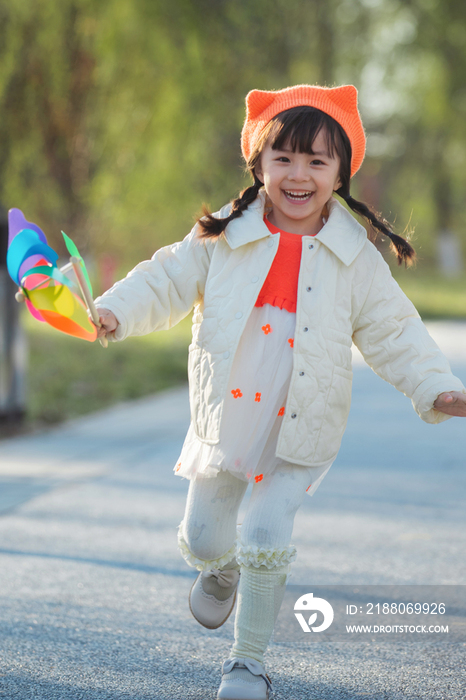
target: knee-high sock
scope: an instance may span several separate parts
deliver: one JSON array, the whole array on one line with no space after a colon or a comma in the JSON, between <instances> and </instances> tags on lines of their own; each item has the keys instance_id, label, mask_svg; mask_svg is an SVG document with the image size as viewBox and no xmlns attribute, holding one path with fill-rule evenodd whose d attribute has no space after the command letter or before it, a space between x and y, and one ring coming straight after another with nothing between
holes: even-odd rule
<instances>
[{"instance_id":1,"label":"knee-high sock","mask_svg":"<svg viewBox=\"0 0 466 700\"><path fill-rule=\"evenodd\" d=\"M263 656L271 637L276 619L282 603L286 585L288 566L284 566L270 569L264 566L258 568L242 565L238 593L238 597L235 624L235 641L229 657L246 657L254 659L263 665Z\"/></svg>"}]
</instances>

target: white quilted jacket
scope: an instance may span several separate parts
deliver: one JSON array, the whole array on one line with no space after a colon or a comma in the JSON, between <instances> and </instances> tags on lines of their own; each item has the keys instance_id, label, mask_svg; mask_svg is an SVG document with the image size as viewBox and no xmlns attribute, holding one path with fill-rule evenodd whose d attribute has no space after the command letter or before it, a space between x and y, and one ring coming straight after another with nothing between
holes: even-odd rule
<instances>
[{"instance_id":1,"label":"white quilted jacket","mask_svg":"<svg viewBox=\"0 0 466 700\"><path fill-rule=\"evenodd\" d=\"M372 369L411 399L416 411L425 422L437 423L449 417L433 409L433 401L442 392L456 390L466 392L460 380L451 374L448 362L428 333L414 307L395 282L382 256L367 238L366 231L337 200L331 199L328 220L316 237L303 236L293 360L293 372L276 454L286 461L309 466L324 466L333 461L339 449L350 407L352 375L352 341L357 346ZM199 438L209 444L217 444L230 371L239 340L278 248L279 234L272 236L263 221L265 198L263 192L243 215L229 224L224 234L214 240L201 240L196 237L196 226L184 240L158 250L151 260L140 263L125 278L96 300L96 305L111 310L120 322L114 340L171 328L194 309L188 368L191 415L194 428ZM226 217L230 204L217 215Z\"/></svg>"}]
</instances>

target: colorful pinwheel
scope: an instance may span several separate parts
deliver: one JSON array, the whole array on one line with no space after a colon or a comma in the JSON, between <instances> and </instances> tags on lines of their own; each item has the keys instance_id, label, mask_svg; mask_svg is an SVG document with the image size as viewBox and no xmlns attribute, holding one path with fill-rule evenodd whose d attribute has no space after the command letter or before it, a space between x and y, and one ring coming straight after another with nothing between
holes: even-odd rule
<instances>
[{"instance_id":1,"label":"colorful pinwheel","mask_svg":"<svg viewBox=\"0 0 466 700\"><path fill-rule=\"evenodd\" d=\"M47 244L46 236L37 225L27 221L20 209L10 209L9 214L9 242L7 256L7 265L10 276L19 286L20 290L16 296L19 301L25 301L29 311L37 320L47 323L62 332L92 342L97 338L97 330L87 315L90 313L95 323L99 325L99 318L92 300L92 289L86 268L77 248L71 239L62 232L67 249L70 254L70 263L61 268L57 267L58 254ZM73 282L65 273L74 269L77 283ZM104 337L101 342L105 347L108 343ZM85 302L79 295L80 291Z\"/></svg>"}]
</instances>

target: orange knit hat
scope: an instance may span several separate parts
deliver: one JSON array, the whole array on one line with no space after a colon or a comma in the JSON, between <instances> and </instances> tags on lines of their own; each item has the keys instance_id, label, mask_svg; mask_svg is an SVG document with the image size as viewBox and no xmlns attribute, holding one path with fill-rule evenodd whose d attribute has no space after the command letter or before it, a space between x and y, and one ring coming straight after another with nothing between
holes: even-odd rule
<instances>
[{"instance_id":1,"label":"orange knit hat","mask_svg":"<svg viewBox=\"0 0 466 700\"><path fill-rule=\"evenodd\" d=\"M246 97L246 116L241 135L241 143L243 156L247 161L263 129L273 117L286 110L299 106L308 106L316 108L327 114L337 121L344 130L350 141L352 149L351 176L355 174L361 165L365 155L365 135L357 104L357 89L351 85L332 88L304 85L299 85L276 91L251 90Z\"/></svg>"}]
</instances>

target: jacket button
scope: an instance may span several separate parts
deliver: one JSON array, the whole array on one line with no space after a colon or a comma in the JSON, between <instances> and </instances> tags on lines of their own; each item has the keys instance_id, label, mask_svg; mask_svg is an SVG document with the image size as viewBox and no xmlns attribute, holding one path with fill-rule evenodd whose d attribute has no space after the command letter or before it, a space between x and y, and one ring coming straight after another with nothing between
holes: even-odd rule
<instances>
[{"instance_id":1,"label":"jacket button","mask_svg":"<svg viewBox=\"0 0 466 700\"><path fill-rule=\"evenodd\" d=\"M269 240L268 245L268 247L270 247L274 246L274 242L271 238L271 240Z\"/></svg>"},{"instance_id":2,"label":"jacket button","mask_svg":"<svg viewBox=\"0 0 466 700\"><path fill-rule=\"evenodd\" d=\"M230 355L230 353L231 352L228 351L224 352L223 357L224 359L228 359Z\"/></svg>"},{"instance_id":3,"label":"jacket button","mask_svg":"<svg viewBox=\"0 0 466 700\"><path fill-rule=\"evenodd\" d=\"M310 248L311 250L315 247L314 246L313 244L309 244L308 248L309 246L309 250Z\"/></svg>"},{"instance_id":4,"label":"jacket button","mask_svg":"<svg viewBox=\"0 0 466 700\"><path fill-rule=\"evenodd\" d=\"M311 288L310 286L306 288L306 291L309 292L312 290L312 286Z\"/></svg>"},{"instance_id":5,"label":"jacket button","mask_svg":"<svg viewBox=\"0 0 466 700\"><path fill-rule=\"evenodd\" d=\"M304 371L300 371L299 374L299 376L304 376L305 372L304 374Z\"/></svg>"},{"instance_id":6,"label":"jacket button","mask_svg":"<svg viewBox=\"0 0 466 700\"><path fill-rule=\"evenodd\" d=\"M251 280L252 283L256 283L259 279L259 277L258 276L254 276Z\"/></svg>"},{"instance_id":7,"label":"jacket button","mask_svg":"<svg viewBox=\"0 0 466 700\"><path fill-rule=\"evenodd\" d=\"M304 327L303 330L305 332L306 332L310 329L308 327Z\"/></svg>"},{"instance_id":8,"label":"jacket button","mask_svg":"<svg viewBox=\"0 0 466 700\"><path fill-rule=\"evenodd\" d=\"M294 413L292 415L291 413L291 418L294 419L298 416L296 415L298 414Z\"/></svg>"},{"instance_id":9,"label":"jacket button","mask_svg":"<svg viewBox=\"0 0 466 700\"><path fill-rule=\"evenodd\" d=\"M243 315L242 312L238 312L235 314L235 318L238 319L240 319L242 316Z\"/></svg>"}]
</instances>

